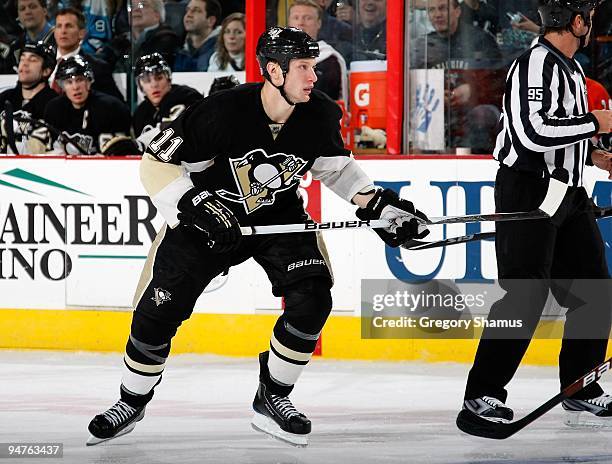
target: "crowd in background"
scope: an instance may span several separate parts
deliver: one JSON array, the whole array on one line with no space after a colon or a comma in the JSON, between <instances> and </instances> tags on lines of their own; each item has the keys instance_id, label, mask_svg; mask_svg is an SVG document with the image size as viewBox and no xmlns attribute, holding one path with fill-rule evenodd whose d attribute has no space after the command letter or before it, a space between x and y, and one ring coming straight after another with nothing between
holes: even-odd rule
<instances>
[{"instance_id":1,"label":"crowd in background","mask_svg":"<svg viewBox=\"0 0 612 464\"><path fill-rule=\"evenodd\" d=\"M84 0L79 1L48 0L4 0L0 5L0 73L12 73L17 65L16 54L25 43L42 41L55 46L57 39L57 12L69 6L82 11L85 19L80 47L82 51L103 61L114 71L126 71L138 57L155 51L161 53L174 71L244 70L245 0L131 0ZM319 38L339 52L346 63L357 60L386 59L386 0L360 0L354 10L350 2L337 2L330 0L312 0L320 9ZM269 0L267 4L268 25L287 25L292 1Z\"/></svg>"},{"instance_id":2,"label":"crowd in background","mask_svg":"<svg viewBox=\"0 0 612 464\"><path fill-rule=\"evenodd\" d=\"M172 72L243 71L246 29L245 0L0 0L0 74L18 73L18 85L22 94L17 111L30 101L24 94L27 85L27 63L21 64L27 46L40 43L53 47L56 61L48 76L48 85L55 95L65 96L65 91L55 77L62 62L77 55L84 59L92 74L90 84L92 91L131 105L132 113L136 109L133 96L122 94L115 83L112 73L125 72L130 76L139 59L159 52L167 68L168 79ZM472 147L474 152L490 153L493 147L505 76L510 63L533 43L540 31L536 0L409 0L407 55L412 69L444 69L446 86L444 100L446 130L449 147ZM300 27L319 42L321 54L317 62L317 87L335 100L342 100L348 104L348 73L354 61L386 59L386 0L266 0L267 24ZM578 57L588 77L600 82L604 90L612 86L612 0L606 0L599 8L593 32L594 41ZM138 136L129 128L120 132Z\"/></svg>"},{"instance_id":3,"label":"crowd in background","mask_svg":"<svg viewBox=\"0 0 612 464\"><path fill-rule=\"evenodd\" d=\"M541 23L538 11L538 0L413 0L409 24L410 38L410 65L412 69L444 69L444 87L445 135L448 147L465 147L473 153L490 153L495 145L506 75L512 62L535 43L540 34ZM590 93L601 95L601 90L612 89L612 0L606 0L599 8L593 24L590 44L576 55L585 72ZM606 92L603 99L598 98L598 109L611 105Z\"/></svg>"}]
</instances>

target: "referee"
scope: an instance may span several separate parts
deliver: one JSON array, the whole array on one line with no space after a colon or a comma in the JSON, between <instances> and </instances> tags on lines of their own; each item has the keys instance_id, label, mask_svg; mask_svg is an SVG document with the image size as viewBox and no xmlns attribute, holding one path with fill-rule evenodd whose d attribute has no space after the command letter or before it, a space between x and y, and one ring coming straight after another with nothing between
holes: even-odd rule
<instances>
[{"instance_id":1,"label":"referee","mask_svg":"<svg viewBox=\"0 0 612 464\"><path fill-rule=\"evenodd\" d=\"M604 360L611 323L609 277L603 242L592 211L592 204L582 184L584 165L594 165L612 174L612 154L594 148L589 141L593 136L612 132L612 110L588 111L585 77L580 65L573 57L578 50L589 43L592 22L599 0L539 0L539 11L544 28L543 37L512 64L507 77L502 116L494 156L500 163L495 186L496 212L530 211L537 209L545 197L551 176L570 185L556 214L550 219L496 223L496 254L500 284L507 294L491 308L489 320L518 319L523 321L521 332L509 334L502 329L488 328L484 330L467 383L462 411L457 419L458 427L469 434L474 430L474 422L481 418L497 421L513 420L513 411L504 404L507 397L506 386L516 372L536 328L550 290L560 306L568 308L559 360L561 388L565 388ZM565 424L573 426L603 425L607 419L612 427L612 396L606 395L597 383L593 383L562 404L568 415Z\"/></svg>"}]
</instances>

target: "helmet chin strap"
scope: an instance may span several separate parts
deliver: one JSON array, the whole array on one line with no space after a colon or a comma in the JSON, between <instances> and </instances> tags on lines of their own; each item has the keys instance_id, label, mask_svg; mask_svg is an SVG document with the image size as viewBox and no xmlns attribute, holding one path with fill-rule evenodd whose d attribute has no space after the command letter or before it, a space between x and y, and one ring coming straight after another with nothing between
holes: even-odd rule
<instances>
[{"instance_id":1,"label":"helmet chin strap","mask_svg":"<svg viewBox=\"0 0 612 464\"><path fill-rule=\"evenodd\" d=\"M295 106L295 103L290 100L287 95L284 88L286 80L286 76L287 72L283 72L283 84L279 86L276 85L272 83L271 79L269 80L272 85L277 89L278 89L281 95L290 106Z\"/></svg>"},{"instance_id":2,"label":"helmet chin strap","mask_svg":"<svg viewBox=\"0 0 612 464\"><path fill-rule=\"evenodd\" d=\"M44 77L42 72L41 72L38 78L35 82L36 83L29 85L31 86L26 86L22 84L22 88L26 90L31 90L35 88L40 84L46 81L48 81L48 77L46 80Z\"/></svg>"},{"instance_id":3,"label":"helmet chin strap","mask_svg":"<svg viewBox=\"0 0 612 464\"><path fill-rule=\"evenodd\" d=\"M576 35L574 32L573 27L570 27L570 31L575 38L579 39L579 49L585 48L586 44L586 37L588 37L591 31L592 27L592 22L583 17L583 19L588 26L588 30L587 31L584 35L580 36Z\"/></svg>"}]
</instances>

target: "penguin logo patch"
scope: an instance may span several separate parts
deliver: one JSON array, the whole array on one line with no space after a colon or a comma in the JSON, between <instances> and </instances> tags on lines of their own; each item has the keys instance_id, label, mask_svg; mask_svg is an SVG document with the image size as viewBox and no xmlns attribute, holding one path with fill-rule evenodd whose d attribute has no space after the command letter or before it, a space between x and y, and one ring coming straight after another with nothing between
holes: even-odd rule
<instances>
[{"instance_id":1,"label":"penguin logo patch","mask_svg":"<svg viewBox=\"0 0 612 464\"><path fill-rule=\"evenodd\" d=\"M225 190L219 190L215 193L227 200L243 204L247 215L263 206L274 204L276 193L289 189L299 183L300 179L304 173L300 171L308 164L300 157L278 153L268 156L263 149L257 149L247 153L244 157L237 159L233 158L229 159L233 175L239 190L239 194Z\"/></svg>"},{"instance_id":2,"label":"penguin logo patch","mask_svg":"<svg viewBox=\"0 0 612 464\"><path fill-rule=\"evenodd\" d=\"M159 306L164 303L168 301L171 301L171 293L168 291L161 288L154 288L154 296L150 299L153 300L156 304L156 306Z\"/></svg>"},{"instance_id":3,"label":"penguin logo patch","mask_svg":"<svg viewBox=\"0 0 612 464\"><path fill-rule=\"evenodd\" d=\"M278 27L277 27L269 30L268 34L270 38L275 40L276 39L279 37L282 32L282 29Z\"/></svg>"}]
</instances>

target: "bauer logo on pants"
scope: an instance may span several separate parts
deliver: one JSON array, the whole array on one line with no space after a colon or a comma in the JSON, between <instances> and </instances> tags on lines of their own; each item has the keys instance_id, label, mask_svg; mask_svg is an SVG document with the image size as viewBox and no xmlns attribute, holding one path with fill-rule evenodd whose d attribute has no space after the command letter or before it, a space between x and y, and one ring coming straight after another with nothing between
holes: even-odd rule
<instances>
[{"instance_id":1,"label":"bauer logo on pants","mask_svg":"<svg viewBox=\"0 0 612 464\"><path fill-rule=\"evenodd\" d=\"M228 159L238 188L238 193L230 192L226 190L220 190L216 192L221 198L243 204L247 215L263 206L273 204L277 193L298 185L303 174L302 170L307 163L303 160L295 156L278 153L269 156L263 149L257 149L247 153L244 157L236 159L232 158Z\"/></svg>"},{"instance_id":2,"label":"bauer logo on pants","mask_svg":"<svg viewBox=\"0 0 612 464\"><path fill-rule=\"evenodd\" d=\"M161 288L154 288L154 296L150 299L153 300L156 304L156 306L159 306L165 302L170 301L171 301L171 293L168 291Z\"/></svg>"}]
</instances>

